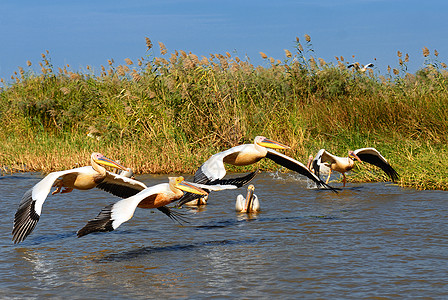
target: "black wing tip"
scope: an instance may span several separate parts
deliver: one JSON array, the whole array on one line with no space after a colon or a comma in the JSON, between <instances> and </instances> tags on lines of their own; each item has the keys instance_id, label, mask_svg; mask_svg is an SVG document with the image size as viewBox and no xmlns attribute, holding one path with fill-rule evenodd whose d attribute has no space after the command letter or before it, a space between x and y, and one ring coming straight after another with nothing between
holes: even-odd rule
<instances>
[{"instance_id":1,"label":"black wing tip","mask_svg":"<svg viewBox=\"0 0 448 300\"><path fill-rule=\"evenodd\" d=\"M184 204L186 203L202 197L202 195L192 193L188 192L185 192L183 196L178 200L178 202L175 207L180 207Z\"/></svg>"},{"instance_id":2,"label":"black wing tip","mask_svg":"<svg viewBox=\"0 0 448 300\"><path fill-rule=\"evenodd\" d=\"M36 201L32 199L32 189L29 189L24 195L18 209L15 214L13 228L12 233L13 237L12 239L15 244L19 243L25 240L32 232L36 226L39 220L40 216L36 213L35 206Z\"/></svg>"},{"instance_id":3,"label":"black wing tip","mask_svg":"<svg viewBox=\"0 0 448 300\"><path fill-rule=\"evenodd\" d=\"M187 217L183 213L175 211L169 208L170 207L163 206L163 207L156 208L167 216L173 221L178 223L179 225L183 225L183 223L190 223Z\"/></svg>"},{"instance_id":4,"label":"black wing tip","mask_svg":"<svg viewBox=\"0 0 448 300\"><path fill-rule=\"evenodd\" d=\"M212 185L216 184L225 185L234 185L238 187L238 188L243 186L247 184L252 181L255 177L257 175L262 172L258 169L245 175L241 177L235 178L225 179L221 179L215 180L207 184Z\"/></svg>"},{"instance_id":5,"label":"black wing tip","mask_svg":"<svg viewBox=\"0 0 448 300\"><path fill-rule=\"evenodd\" d=\"M111 211L113 204L112 204L102 209L98 216L88 222L84 227L79 230L78 229L77 236L78 238L94 232L107 232L112 231L114 230L113 225L112 226L113 221L111 217Z\"/></svg>"}]
</instances>

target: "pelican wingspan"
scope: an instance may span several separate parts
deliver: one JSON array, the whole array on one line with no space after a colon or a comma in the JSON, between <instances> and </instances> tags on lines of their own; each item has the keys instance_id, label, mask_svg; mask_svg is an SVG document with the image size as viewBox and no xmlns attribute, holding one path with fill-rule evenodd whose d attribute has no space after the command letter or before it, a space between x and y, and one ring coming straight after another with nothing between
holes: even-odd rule
<instances>
[{"instance_id":1,"label":"pelican wingspan","mask_svg":"<svg viewBox=\"0 0 448 300\"><path fill-rule=\"evenodd\" d=\"M397 172L380 153L379 151L374 148L361 148L354 151L353 151L361 160L376 166L382 169L394 182L398 180L399 176Z\"/></svg>"},{"instance_id":2,"label":"pelican wingspan","mask_svg":"<svg viewBox=\"0 0 448 300\"><path fill-rule=\"evenodd\" d=\"M271 149L267 149L267 153L266 158L270 159L284 167L303 175L310 179L316 183L318 187L329 189L337 193L335 189L325 183L318 177L308 169L305 165L298 161L294 159L276 151Z\"/></svg>"},{"instance_id":3,"label":"pelican wingspan","mask_svg":"<svg viewBox=\"0 0 448 300\"><path fill-rule=\"evenodd\" d=\"M75 175L80 173L95 172L91 166L82 167L63 171L53 172L47 175L32 188L25 192L19 204L19 207L15 214L12 234L14 243L22 242L34 229L40 217L43 205L51 189L58 178L71 173Z\"/></svg>"},{"instance_id":4,"label":"pelican wingspan","mask_svg":"<svg viewBox=\"0 0 448 300\"><path fill-rule=\"evenodd\" d=\"M119 201L103 208L99 214L93 219L88 221L86 225L77 232L77 236L81 237L93 232L103 232L112 231L118 228L123 223L131 219L134 214L135 210L141 201L158 193L170 190L168 183L162 183L154 186L149 187L130 197Z\"/></svg>"}]
</instances>

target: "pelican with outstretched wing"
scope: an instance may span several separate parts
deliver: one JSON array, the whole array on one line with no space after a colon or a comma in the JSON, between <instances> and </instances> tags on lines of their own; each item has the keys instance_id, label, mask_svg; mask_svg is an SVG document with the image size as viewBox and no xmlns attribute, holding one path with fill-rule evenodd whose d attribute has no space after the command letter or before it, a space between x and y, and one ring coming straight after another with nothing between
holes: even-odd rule
<instances>
[{"instance_id":1,"label":"pelican with outstretched wing","mask_svg":"<svg viewBox=\"0 0 448 300\"><path fill-rule=\"evenodd\" d=\"M259 201L257 195L254 194L254 187L251 183L248 187L247 192L246 198L245 199L243 195L238 195L236 200L235 209L237 212L248 213L258 212L260 210L260 206Z\"/></svg>"},{"instance_id":2,"label":"pelican with outstretched wing","mask_svg":"<svg viewBox=\"0 0 448 300\"><path fill-rule=\"evenodd\" d=\"M364 65L360 65L358 62L347 65L347 68L351 68L352 67L357 71L361 73L367 72L366 71L367 69L373 67L374 65L373 63L369 63L363 66Z\"/></svg>"},{"instance_id":3,"label":"pelican with outstretched wing","mask_svg":"<svg viewBox=\"0 0 448 300\"><path fill-rule=\"evenodd\" d=\"M337 192L337 191L329 186L313 173L304 165L300 162L276 151L273 149L286 149L290 147L262 136L257 136L254 140L254 144L247 144L239 145L213 155L205 162L200 166L194 176L193 182L205 184L231 184L240 187L250 182L258 172L258 170L243 177L231 179L223 179L226 174L225 163L237 166L242 166L254 164L264 158L267 158L288 169L299 173L314 181L318 187L327 188ZM194 199L195 195L186 194L183 198L179 200L179 206Z\"/></svg>"},{"instance_id":4,"label":"pelican with outstretched wing","mask_svg":"<svg viewBox=\"0 0 448 300\"><path fill-rule=\"evenodd\" d=\"M43 205L52 187L56 187L56 190L52 192L53 195L60 192L61 194L70 192L74 189L85 190L91 189L97 187L120 197L128 197L133 194L146 187L143 183L126 177L115 174L106 170L103 166L115 167L125 171L127 169L123 166L99 153L93 153L91 156L91 166L86 166L68 170L53 172L49 174L24 194L15 215L12 233L14 243L18 243L24 240L34 229L40 217Z\"/></svg>"},{"instance_id":5,"label":"pelican with outstretched wing","mask_svg":"<svg viewBox=\"0 0 448 300\"><path fill-rule=\"evenodd\" d=\"M329 167L329 173L326 182L327 184L328 182L332 171L336 171L343 174L343 185L346 186L346 178L345 173L353 168L355 159L360 162L366 162L374 165L382 169L394 182L398 180L399 176L398 174L384 157L380 153L379 151L374 148L362 148L352 151L348 151L348 157L339 157L334 155L323 149L319 150L313 161L312 166L316 175L320 177L320 170L322 165Z\"/></svg>"},{"instance_id":6,"label":"pelican with outstretched wing","mask_svg":"<svg viewBox=\"0 0 448 300\"><path fill-rule=\"evenodd\" d=\"M103 208L96 218L91 220L81 229L77 232L78 238L93 232L103 232L112 231L118 228L123 223L132 218L137 207L147 209L164 207L172 202L177 200L182 197L185 191L203 196L208 194L207 192L196 186L190 183L186 182L182 176L178 177L169 177L169 183L163 183L150 187L146 188L133 196L119 201Z\"/></svg>"}]
</instances>

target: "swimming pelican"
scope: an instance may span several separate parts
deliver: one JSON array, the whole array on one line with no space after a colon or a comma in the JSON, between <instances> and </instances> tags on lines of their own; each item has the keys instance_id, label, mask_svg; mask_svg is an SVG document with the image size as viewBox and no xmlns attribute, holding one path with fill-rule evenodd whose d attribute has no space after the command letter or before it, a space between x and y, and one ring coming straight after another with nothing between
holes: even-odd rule
<instances>
[{"instance_id":1,"label":"swimming pelican","mask_svg":"<svg viewBox=\"0 0 448 300\"><path fill-rule=\"evenodd\" d=\"M357 61L356 63L350 64L346 67L349 68L354 67L357 71L362 73L366 72L367 68L370 68L374 66L374 64L370 63L369 63L364 66L360 65Z\"/></svg>"},{"instance_id":2,"label":"swimming pelican","mask_svg":"<svg viewBox=\"0 0 448 300\"><path fill-rule=\"evenodd\" d=\"M272 149L286 149L290 147L262 136L256 136L253 144L245 144L233 147L224 151L213 155L207 161L203 163L195 173L193 182L205 184L232 184L240 187L249 182L258 172L258 170L243 177L225 180L221 179L226 175L225 163L237 166L242 166L254 164L264 158L270 159L280 165L307 177L312 180L320 187L328 188L336 192L336 191L325 183L304 165L298 161L278 152ZM179 200L179 206L193 199L192 195L186 194L183 198Z\"/></svg>"},{"instance_id":3,"label":"swimming pelican","mask_svg":"<svg viewBox=\"0 0 448 300\"><path fill-rule=\"evenodd\" d=\"M248 213L257 212L261 209L260 208L258 197L254 194L254 187L252 184L248 186L246 198L246 200L242 194L238 195L236 200L235 209L238 212L243 212Z\"/></svg>"},{"instance_id":4,"label":"swimming pelican","mask_svg":"<svg viewBox=\"0 0 448 300\"><path fill-rule=\"evenodd\" d=\"M353 151L348 151L348 157L340 157L333 155L324 149L320 149L313 161L313 168L316 175L320 176L320 166L323 164L330 168L326 183L328 183L332 171L336 171L343 174L343 185L346 186L346 179L345 172L350 171L354 166L354 159L362 163L363 161L374 165L382 169L394 182L398 180L399 176L397 172L392 167L385 158L381 155L379 151L374 148L361 148Z\"/></svg>"},{"instance_id":5,"label":"swimming pelican","mask_svg":"<svg viewBox=\"0 0 448 300\"><path fill-rule=\"evenodd\" d=\"M113 167L126 170L123 166L99 153L93 153L91 156L91 166L86 166L68 170L53 172L49 174L24 194L15 215L12 233L14 243L18 243L22 241L32 232L40 218L42 207L52 187L55 186L56 190L52 192L53 195L60 192L61 194L70 192L74 189L85 190L91 189L97 187L120 197L128 197L137 191L146 187L143 183L107 171L103 166Z\"/></svg>"},{"instance_id":6,"label":"swimming pelican","mask_svg":"<svg viewBox=\"0 0 448 300\"><path fill-rule=\"evenodd\" d=\"M81 229L77 232L78 238L93 232L99 232L112 231L118 228L123 223L131 219L137 207L147 209L163 207L180 198L184 193L184 191L200 195L207 195L207 192L185 181L181 175L180 177L169 177L169 183L163 183L150 187L149 187L130 197L119 201L114 204L109 205L103 208L96 218L91 220Z\"/></svg>"}]
</instances>

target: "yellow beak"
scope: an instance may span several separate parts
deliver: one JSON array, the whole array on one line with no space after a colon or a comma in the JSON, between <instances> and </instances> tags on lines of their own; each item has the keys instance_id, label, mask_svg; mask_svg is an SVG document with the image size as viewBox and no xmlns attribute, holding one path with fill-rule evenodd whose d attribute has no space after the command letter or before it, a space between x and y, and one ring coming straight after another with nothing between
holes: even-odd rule
<instances>
[{"instance_id":1,"label":"yellow beak","mask_svg":"<svg viewBox=\"0 0 448 300\"><path fill-rule=\"evenodd\" d=\"M175 187L181 190L192 193L202 195L208 195L208 193L202 189L198 187L194 186L189 183L185 181L181 181L175 185Z\"/></svg>"},{"instance_id":2,"label":"yellow beak","mask_svg":"<svg viewBox=\"0 0 448 300\"><path fill-rule=\"evenodd\" d=\"M127 170L128 169L121 165L117 162L104 156L101 157L96 159L95 158L95 162L102 165L111 167L116 168L118 168L122 170L127 171Z\"/></svg>"},{"instance_id":3,"label":"yellow beak","mask_svg":"<svg viewBox=\"0 0 448 300\"><path fill-rule=\"evenodd\" d=\"M286 149L291 148L288 146L275 141L266 138L259 142L258 141L258 145L269 148L276 149Z\"/></svg>"}]
</instances>

